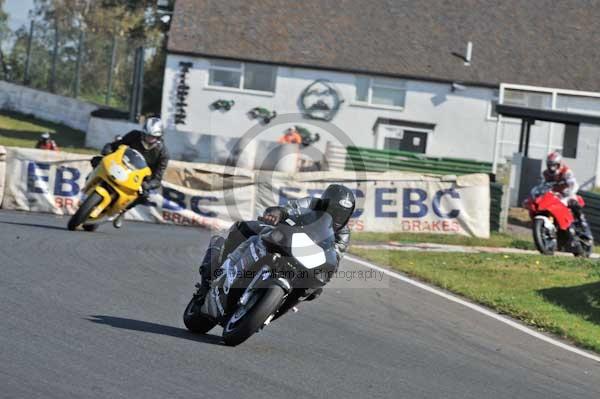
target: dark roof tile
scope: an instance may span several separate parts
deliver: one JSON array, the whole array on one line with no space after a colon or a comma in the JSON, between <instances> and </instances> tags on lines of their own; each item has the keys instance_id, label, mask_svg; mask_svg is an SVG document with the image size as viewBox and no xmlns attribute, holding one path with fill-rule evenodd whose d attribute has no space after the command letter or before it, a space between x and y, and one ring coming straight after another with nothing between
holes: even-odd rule
<instances>
[{"instance_id":1,"label":"dark roof tile","mask_svg":"<svg viewBox=\"0 0 600 399\"><path fill-rule=\"evenodd\" d=\"M263 0L177 0L168 49L173 52L339 70L362 71L370 73L438 80L470 82L494 85L502 82L594 91L600 91L600 0L504 0L500 1L478 0ZM473 42L472 65L466 66L453 52L465 54L468 40Z\"/></svg>"}]
</instances>

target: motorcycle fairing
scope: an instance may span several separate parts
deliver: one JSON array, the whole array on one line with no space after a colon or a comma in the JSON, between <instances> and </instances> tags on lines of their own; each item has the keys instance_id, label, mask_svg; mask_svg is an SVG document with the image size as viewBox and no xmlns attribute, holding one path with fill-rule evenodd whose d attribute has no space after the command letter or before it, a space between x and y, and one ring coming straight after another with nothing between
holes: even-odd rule
<instances>
[{"instance_id":1,"label":"motorcycle fairing","mask_svg":"<svg viewBox=\"0 0 600 399\"><path fill-rule=\"evenodd\" d=\"M565 230L570 227L574 220L573 216L569 208L558 199L555 195L550 192L547 192L540 198L535 201L538 212L548 212L556 221L561 229Z\"/></svg>"},{"instance_id":2,"label":"motorcycle fairing","mask_svg":"<svg viewBox=\"0 0 600 399\"><path fill-rule=\"evenodd\" d=\"M138 192L144 179L151 174L151 170L142 159L134 158L136 151L122 144L116 151L103 157L102 161L100 162L87 179L83 192L88 196L95 191L103 198L102 202L97 206L90 215L92 219L98 218L102 215L112 215L117 213L124 209L133 201L137 198Z\"/></svg>"}]
</instances>

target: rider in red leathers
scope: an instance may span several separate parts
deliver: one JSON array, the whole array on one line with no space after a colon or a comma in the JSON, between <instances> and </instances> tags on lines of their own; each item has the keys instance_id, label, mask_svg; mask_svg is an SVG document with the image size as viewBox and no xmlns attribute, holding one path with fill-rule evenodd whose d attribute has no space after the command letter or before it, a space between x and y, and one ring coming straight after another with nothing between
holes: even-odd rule
<instances>
[{"instance_id":1,"label":"rider in red leathers","mask_svg":"<svg viewBox=\"0 0 600 399\"><path fill-rule=\"evenodd\" d=\"M574 223L580 227L585 239L592 239L592 234L590 228L582 211L582 207L577 199L576 195L579 188L574 174L570 168L562 161L562 156L559 152L555 151L547 155L546 162L547 169L543 173L543 177L545 182L553 184L553 191L559 195L561 199L570 209L575 219ZM570 238L574 238L574 226L569 229Z\"/></svg>"}]
</instances>

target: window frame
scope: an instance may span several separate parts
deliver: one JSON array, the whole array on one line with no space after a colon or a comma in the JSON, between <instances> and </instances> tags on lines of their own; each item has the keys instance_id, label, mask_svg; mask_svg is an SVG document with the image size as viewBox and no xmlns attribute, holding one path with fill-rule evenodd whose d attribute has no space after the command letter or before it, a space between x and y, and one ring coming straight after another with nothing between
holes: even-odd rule
<instances>
[{"instance_id":1,"label":"window frame","mask_svg":"<svg viewBox=\"0 0 600 399\"><path fill-rule=\"evenodd\" d=\"M398 85L381 83L377 83L376 80L381 78L362 75L355 75L355 80L354 85L355 91L354 100L351 105L394 110L404 110L406 106L406 101L407 85L405 80L398 80L399 84ZM404 91L404 98L403 105L399 106L377 103L373 103L373 87L400 91ZM367 97L366 101L357 100L358 90L357 80L360 78L368 79L367 92Z\"/></svg>"},{"instance_id":2,"label":"window frame","mask_svg":"<svg viewBox=\"0 0 600 399\"><path fill-rule=\"evenodd\" d=\"M505 88L503 95L503 105L513 105L521 107L539 109L546 109L550 110L553 109L553 99L552 93L542 91L524 90L516 88ZM530 105L531 100L535 95L542 97L547 96L549 101L548 106L536 107ZM507 91L509 92L520 93L523 97L515 101L514 100L507 102L506 100Z\"/></svg>"},{"instance_id":3,"label":"window frame","mask_svg":"<svg viewBox=\"0 0 600 399\"><path fill-rule=\"evenodd\" d=\"M496 95L492 97L493 98L488 101L487 113L486 118L487 121L494 121L494 122L498 121L498 113L495 117L492 113L494 108L494 103L495 101L496 105L500 104L499 97L498 93ZM520 124L521 120L517 118L504 117L503 116L502 121L508 123Z\"/></svg>"},{"instance_id":4,"label":"window frame","mask_svg":"<svg viewBox=\"0 0 600 399\"><path fill-rule=\"evenodd\" d=\"M271 66L273 69L273 91L268 91L244 88L246 67L247 62L215 59L214 61L219 61L236 62L240 64L240 68L227 67L223 66L213 65L213 60L208 60L209 62L207 78L205 89L220 91L227 91L254 94L268 96L272 96L276 93L278 67L268 64L255 63L254 64ZM238 87L223 86L211 85L211 72L214 70L232 72L240 72L240 82Z\"/></svg>"}]
</instances>

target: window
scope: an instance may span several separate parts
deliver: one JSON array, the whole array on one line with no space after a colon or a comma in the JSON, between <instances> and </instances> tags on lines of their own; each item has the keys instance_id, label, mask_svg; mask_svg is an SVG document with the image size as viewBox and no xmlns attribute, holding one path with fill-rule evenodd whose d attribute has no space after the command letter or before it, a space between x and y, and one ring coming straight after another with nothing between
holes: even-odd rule
<instances>
[{"instance_id":1,"label":"window","mask_svg":"<svg viewBox=\"0 0 600 399\"><path fill-rule=\"evenodd\" d=\"M398 138L389 137L385 137L384 142L384 149L387 150L400 150L402 143L402 139Z\"/></svg>"},{"instance_id":2,"label":"window","mask_svg":"<svg viewBox=\"0 0 600 399\"><path fill-rule=\"evenodd\" d=\"M274 92L275 88L275 81L276 75L275 67L257 64L245 64L244 83L243 87L248 90L252 90Z\"/></svg>"},{"instance_id":3,"label":"window","mask_svg":"<svg viewBox=\"0 0 600 399\"><path fill-rule=\"evenodd\" d=\"M558 94L557 97L556 109L565 111L570 112L595 115L600 115L600 98L589 97L568 95L562 94Z\"/></svg>"},{"instance_id":4,"label":"window","mask_svg":"<svg viewBox=\"0 0 600 399\"><path fill-rule=\"evenodd\" d=\"M569 158L576 158L577 152L577 147L579 128L579 124L566 124L565 126L563 138L563 149L562 153L564 157Z\"/></svg>"},{"instance_id":5,"label":"window","mask_svg":"<svg viewBox=\"0 0 600 399\"><path fill-rule=\"evenodd\" d=\"M242 72L242 64L238 62L222 61L211 61L209 77L209 85L212 86L223 87L240 88Z\"/></svg>"},{"instance_id":6,"label":"window","mask_svg":"<svg viewBox=\"0 0 600 399\"><path fill-rule=\"evenodd\" d=\"M405 82L387 79L377 78L373 78L358 76L356 79L356 94L355 99L357 103L362 103L372 105L379 105L400 108L404 107L406 91Z\"/></svg>"},{"instance_id":7,"label":"window","mask_svg":"<svg viewBox=\"0 0 600 399\"><path fill-rule=\"evenodd\" d=\"M552 94L548 93L525 91L521 90L505 89L503 103L502 104L541 109L551 109L552 105Z\"/></svg>"},{"instance_id":8,"label":"window","mask_svg":"<svg viewBox=\"0 0 600 399\"><path fill-rule=\"evenodd\" d=\"M275 85L277 68L273 66L268 65L219 60L212 60L210 64L208 86L215 87L222 87L243 90L270 92L275 92Z\"/></svg>"}]
</instances>

